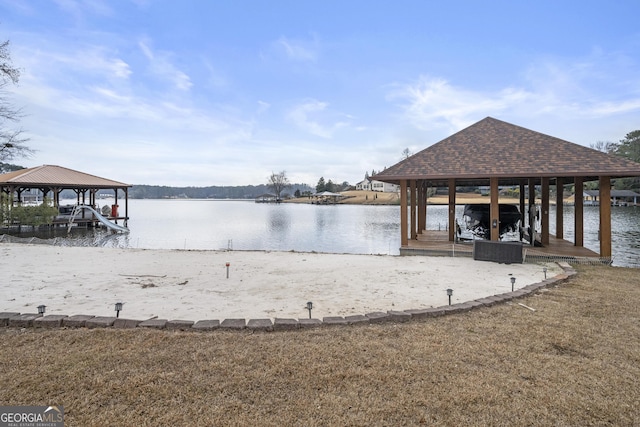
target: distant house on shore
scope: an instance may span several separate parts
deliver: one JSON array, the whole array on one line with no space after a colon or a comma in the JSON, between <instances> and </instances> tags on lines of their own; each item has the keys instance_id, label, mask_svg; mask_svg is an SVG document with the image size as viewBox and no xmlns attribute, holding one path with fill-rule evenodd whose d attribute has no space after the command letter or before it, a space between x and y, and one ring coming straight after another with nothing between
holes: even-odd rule
<instances>
[{"instance_id":1,"label":"distant house on shore","mask_svg":"<svg viewBox=\"0 0 640 427\"><path fill-rule=\"evenodd\" d=\"M366 179L356 184L356 190L365 191L374 191L390 193L395 193L399 191L399 185L384 182L370 179L366 177Z\"/></svg>"}]
</instances>

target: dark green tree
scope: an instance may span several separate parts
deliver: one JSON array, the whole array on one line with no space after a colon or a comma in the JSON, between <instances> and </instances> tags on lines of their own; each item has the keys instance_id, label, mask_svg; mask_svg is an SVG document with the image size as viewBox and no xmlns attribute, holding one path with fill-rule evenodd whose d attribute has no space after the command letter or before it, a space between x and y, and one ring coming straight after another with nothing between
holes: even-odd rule
<instances>
[{"instance_id":1,"label":"dark green tree","mask_svg":"<svg viewBox=\"0 0 640 427\"><path fill-rule=\"evenodd\" d=\"M620 156L636 162L640 162L640 130L635 130L626 134L624 139L620 140L620 142L617 146L615 153ZM624 178L615 180L614 185L616 189L621 189L632 190L637 192L640 191L640 178L637 177L633 178Z\"/></svg>"},{"instance_id":2,"label":"dark green tree","mask_svg":"<svg viewBox=\"0 0 640 427\"><path fill-rule=\"evenodd\" d=\"M15 171L25 169L25 167L17 165L6 163L0 162L0 173L6 173Z\"/></svg>"},{"instance_id":3,"label":"dark green tree","mask_svg":"<svg viewBox=\"0 0 640 427\"><path fill-rule=\"evenodd\" d=\"M327 191L326 185L325 181L323 177L321 177L318 182L316 186L316 193L320 193L326 191Z\"/></svg>"},{"instance_id":4,"label":"dark green tree","mask_svg":"<svg viewBox=\"0 0 640 427\"><path fill-rule=\"evenodd\" d=\"M20 226L25 226L38 227L45 224L51 224L54 218L58 213L58 209L51 205L50 201L45 198L43 202L37 206L13 206L13 197L2 193L0 196L0 224L11 224L16 223Z\"/></svg>"},{"instance_id":5,"label":"dark green tree","mask_svg":"<svg viewBox=\"0 0 640 427\"><path fill-rule=\"evenodd\" d=\"M616 154L629 159L636 162L640 162L640 130L634 130L626 135L624 139L620 140L620 142L616 150Z\"/></svg>"}]
</instances>

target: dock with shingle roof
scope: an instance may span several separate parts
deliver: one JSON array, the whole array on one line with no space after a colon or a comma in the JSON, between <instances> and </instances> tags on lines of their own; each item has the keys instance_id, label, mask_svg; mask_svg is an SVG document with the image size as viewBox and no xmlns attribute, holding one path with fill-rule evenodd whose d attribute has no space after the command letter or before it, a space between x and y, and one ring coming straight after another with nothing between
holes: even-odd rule
<instances>
[{"instance_id":1,"label":"dock with shingle roof","mask_svg":"<svg viewBox=\"0 0 640 427\"><path fill-rule=\"evenodd\" d=\"M77 204L96 206L96 196L99 191L112 190L114 194L115 202L107 216L109 220L117 221L122 220L126 224L129 218L128 211L128 190L132 185L55 165L44 165L36 167L18 170L0 175L0 190L6 194L13 195L17 204L22 200L21 195L25 190L36 189L41 191L45 198L49 193L54 206L60 208L60 193L64 190L71 189L77 194ZM81 217L76 218L75 223L86 225L95 225L98 221L94 218L86 217L83 210ZM120 213L118 200L120 191L124 194L124 212ZM57 222L67 224L68 220Z\"/></svg>"},{"instance_id":2,"label":"dock with shingle roof","mask_svg":"<svg viewBox=\"0 0 640 427\"><path fill-rule=\"evenodd\" d=\"M455 242L455 203L457 186L488 186L490 190L491 241L499 241L499 219L498 198L500 186L519 186L520 193L521 224L534 224L529 214L536 205L536 191L540 192L540 208L541 220L540 243L548 249L556 239L563 240L563 190L566 185L575 186L574 245L577 252L583 252L584 246L583 195L585 182L599 181L599 200L611 200L611 178L640 177L640 164L635 162L493 118L488 117L432 145L375 175L372 179L397 184L401 186L401 253L409 253L422 241L426 241L427 189L431 187L449 187L449 213L448 242ZM600 253L594 255L606 259L611 257L611 205L603 202L600 206ZM555 237L550 233L549 210L551 185L556 185L557 208Z\"/></svg>"}]
</instances>

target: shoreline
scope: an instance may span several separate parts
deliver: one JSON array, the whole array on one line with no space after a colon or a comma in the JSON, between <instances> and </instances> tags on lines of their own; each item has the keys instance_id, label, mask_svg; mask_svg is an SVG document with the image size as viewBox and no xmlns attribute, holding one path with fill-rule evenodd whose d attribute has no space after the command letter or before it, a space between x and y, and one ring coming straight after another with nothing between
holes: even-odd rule
<instances>
[{"instance_id":1,"label":"shoreline","mask_svg":"<svg viewBox=\"0 0 640 427\"><path fill-rule=\"evenodd\" d=\"M350 190L339 193L347 197L339 200L334 204L382 205L395 205L400 206L400 200L399 193L389 193L366 190ZM456 204L466 204L489 203L489 197L474 193L458 193L456 197ZM427 204L432 205L448 205L448 195L436 195L428 198ZM282 201L285 203L294 203L311 204L314 199L311 197L302 197ZM516 204L520 203L519 199L501 196L498 203Z\"/></svg>"},{"instance_id":2,"label":"shoreline","mask_svg":"<svg viewBox=\"0 0 640 427\"><path fill-rule=\"evenodd\" d=\"M338 316L361 315L368 313L432 308L447 305L446 288L453 289L452 304L474 300L511 291L510 276L516 277L516 290L543 280L542 264L498 264L463 258L375 255L329 254L296 252L133 249L82 247L65 247L7 243L1 243L0 256L8 268L0 288L0 312L36 313L39 305L47 305L46 314L70 315L115 316L114 303L124 302L121 317L145 320L153 317L188 320L245 318L249 319L308 318L307 301L313 301L312 318ZM563 270L556 264L545 264L550 278ZM226 263L230 263L228 279Z\"/></svg>"}]
</instances>

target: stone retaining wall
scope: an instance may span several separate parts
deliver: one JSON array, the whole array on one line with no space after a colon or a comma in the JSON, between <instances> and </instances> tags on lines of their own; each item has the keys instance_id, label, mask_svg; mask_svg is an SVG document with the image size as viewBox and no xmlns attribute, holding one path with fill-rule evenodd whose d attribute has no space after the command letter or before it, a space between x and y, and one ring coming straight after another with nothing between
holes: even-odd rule
<instances>
[{"instance_id":1,"label":"stone retaining wall","mask_svg":"<svg viewBox=\"0 0 640 427\"><path fill-rule=\"evenodd\" d=\"M11 312L0 312L0 326L20 328L80 328L150 328L155 329L204 331L221 330L280 331L333 326L389 322L407 322L413 319L421 319L468 311L475 308L491 306L527 296L547 286L561 283L578 273L569 264L562 262L558 265L563 269L563 273L538 283L528 285L515 291L473 300L468 302L432 308L368 313L363 315L359 314L342 317L338 316L325 317L321 319L307 319L277 318L273 321L269 319L250 319L198 320L200 321L159 319L139 320L111 317L84 315L47 315Z\"/></svg>"}]
</instances>

